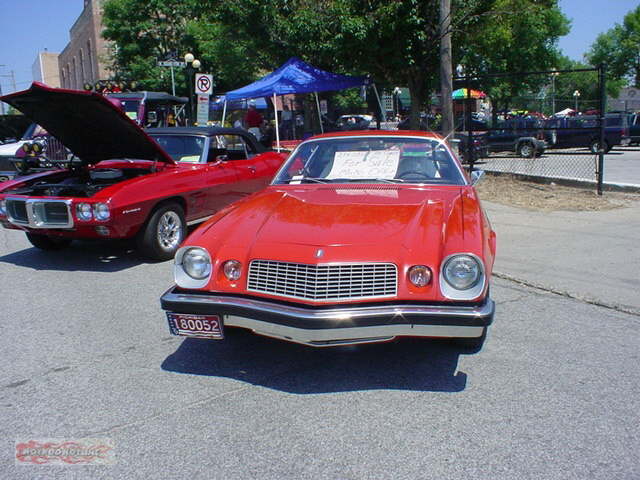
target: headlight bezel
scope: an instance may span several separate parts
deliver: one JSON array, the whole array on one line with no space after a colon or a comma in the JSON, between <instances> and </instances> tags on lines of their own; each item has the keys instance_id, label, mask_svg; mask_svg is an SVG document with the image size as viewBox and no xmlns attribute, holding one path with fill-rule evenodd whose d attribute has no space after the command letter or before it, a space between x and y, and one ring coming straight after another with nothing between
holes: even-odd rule
<instances>
[{"instance_id":1,"label":"headlight bezel","mask_svg":"<svg viewBox=\"0 0 640 480\"><path fill-rule=\"evenodd\" d=\"M75 209L76 218L80 221L85 222L91 222L94 218L93 212L93 208L92 204L85 202L77 203Z\"/></svg>"},{"instance_id":2,"label":"headlight bezel","mask_svg":"<svg viewBox=\"0 0 640 480\"><path fill-rule=\"evenodd\" d=\"M460 252L446 256L441 263L439 277L440 288L443 295L449 299L454 300L471 300L480 296L485 288L486 280L484 262L475 254L468 252ZM460 289L455 287L453 282L446 276L446 270L450 262L454 261L457 259L469 259L473 260L478 270L478 274L474 282L470 283L468 287Z\"/></svg>"},{"instance_id":3,"label":"headlight bezel","mask_svg":"<svg viewBox=\"0 0 640 480\"><path fill-rule=\"evenodd\" d=\"M110 209L107 203L94 203L93 206L93 218L97 221L103 222L108 221L111 217ZM106 217L104 214L105 209L106 211ZM101 210L103 213L100 215Z\"/></svg>"},{"instance_id":4,"label":"headlight bezel","mask_svg":"<svg viewBox=\"0 0 640 480\"><path fill-rule=\"evenodd\" d=\"M193 245L181 247L176 253L174 264L174 280L177 285L183 288L201 288L207 285L212 275L213 268L211 256L206 248ZM208 263L208 268L205 275L200 278L193 277L186 269L184 266L184 258L191 250L199 250Z\"/></svg>"}]
</instances>

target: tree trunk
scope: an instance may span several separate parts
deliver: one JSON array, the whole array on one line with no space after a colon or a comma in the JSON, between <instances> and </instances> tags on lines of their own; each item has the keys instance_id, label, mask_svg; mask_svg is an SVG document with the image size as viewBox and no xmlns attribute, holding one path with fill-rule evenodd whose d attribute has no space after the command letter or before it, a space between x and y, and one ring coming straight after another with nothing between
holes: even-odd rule
<instances>
[{"instance_id":1,"label":"tree trunk","mask_svg":"<svg viewBox=\"0 0 640 480\"><path fill-rule=\"evenodd\" d=\"M420 130L420 112L424 102L424 87L421 75L411 75L409 79L409 88L411 101L410 122L411 129L416 130Z\"/></svg>"},{"instance_id":2,"label":"tree trunk","mask_svg":"<svg viewBox=\"0 0 640 480\"><path fill-rule=\"evenodd\" d=\"M452 132L454 124L453 114L452 91L452 71L451 48L451 34L450 30L451 18L451 0L440 0L440 34L441 38L440 47L440 73L441 95L442 117L442 134L446 137Z\"/></svg>"}]
</instances>

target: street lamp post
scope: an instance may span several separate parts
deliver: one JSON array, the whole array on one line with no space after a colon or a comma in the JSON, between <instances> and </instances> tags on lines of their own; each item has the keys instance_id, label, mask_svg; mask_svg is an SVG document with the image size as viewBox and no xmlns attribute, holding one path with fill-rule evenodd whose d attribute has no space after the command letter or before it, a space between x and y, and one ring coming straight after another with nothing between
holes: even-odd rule
<instances>
[{"instance_id":1,"label":"street lamp post","mask_svg":"<svg viewBox=\"0 0 640 480\"><path fill-rule=\"evenodd\" d=\"M581 95L579 90L575 90L573 94L575 101L575 108L576 114L578 111L578 100L580 96Z\"/></svg>"},{"instance_id":2,"label":"street lamp post","mask_svg":"<svg viewBox=\"0 0 640 480\"><path fill-rule=\"evenodd\" d=\"M556 110L555 103L556 99L555 80L556 78L559 74L559 72L552 72L551 75L552 95L552 110L551 114L554 115Z\"/></svg>"},{"instance_id":3,"label":"street lamp post","mask_svg":"<svg viewBox=\"0 0 640 480\"><path fill-rule=\"evenodd\" d=\"M184 55L184 60L186 65L185 69L187 85L188 85L189 99L189 122L192 126L194 123L195 112L194 91L194 80L195 72L200 68L201 64L199 60L195 58L192 53L188 53Z\"/></svg>"}]
</instances>

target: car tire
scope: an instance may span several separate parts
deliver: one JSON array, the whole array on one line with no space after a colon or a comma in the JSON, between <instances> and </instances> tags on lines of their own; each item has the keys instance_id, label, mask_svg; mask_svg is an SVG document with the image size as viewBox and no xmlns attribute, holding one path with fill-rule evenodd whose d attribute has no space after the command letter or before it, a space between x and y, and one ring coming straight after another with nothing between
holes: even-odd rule
<instances>
[{"instance_id":1,"label":"car tire","mask_svg":"<svg viewBox=\"0 0 640 480\"><path fill-rule=\"evenodd\" d=\"M37 248L42 250L49 251L61 250L67 247L72 243L72 239L63 237L59 237L43 235L38 234L26 233L27 238L32 245Z\"/></svg>"},{"instance_id":2,"label":"car tire","mask_svg":"<svg viewBox=\"0 0 640 480\"><path fill-rule=\"evenodd\" d=\"M536 150L534 146L531 142L526 141L518 145L517 152L520 157L527 158L534 158L536 153Z\"/></svg>"},{"instance_id":3,"label":"car tire","mask_svg":"<svg viewBox=\"0 0 640 480\"><path fill-rule=\"evenodd\" d=\"M599 153L599 140L592 140L592 141L589 148L591 152L591 153L595 154ZM604 149L605 153L609 152L612 148L611 145L610 147L608 143L605 139L604 144Z\"/></svg>"},{"instance_id":4,"label":"car tire","mask_svg":"<svg viewBox=\"0 0 640 480\"><path fill-rule=\"evenodd\" d=\"M476 352L481 350L483 346L486 339L487 333L487 327L484 327L483 330L482 335L478 337L460 337L452 339L453 343L458 347L460 347L466 350Z\"/></svg>"},{"instance_id":5,"label":"car tire","mask_svg":"<svg viewBox=\"0 0 640 480\"><path fill-rule=\"evenodd\" d=\"M151 259L163 261L168 260L174 257L175 253L186 236L187 227L183 208L179 204L171 202L160 205L153 211L145 225L141 229L137 238L137 244L140 252Z\"/></svg>"}]
</instances>

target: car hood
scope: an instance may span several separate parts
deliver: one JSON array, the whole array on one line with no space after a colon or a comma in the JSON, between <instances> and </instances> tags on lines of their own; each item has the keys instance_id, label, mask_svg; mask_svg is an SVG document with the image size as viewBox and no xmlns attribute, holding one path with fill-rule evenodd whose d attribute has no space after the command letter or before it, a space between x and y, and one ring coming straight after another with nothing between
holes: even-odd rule
<instances>
[{"instance_id":1,"label":"car hood","mask_svg":"<svg viewBox=\"0 0 640 480\"><path fill-rule=\"evenodd\" d=\"M399 258L410 252L423 251L428 244L437 249L451 238L461 239L463 235L463 220L461 187L353 186L346 185L341 187L312 188L272 187L238 204L225 216L213 219L209 224L198 230L187 240L186 244L205 246L213 251L233 250L239 256L251 258L269 258L278 251L291 261L301 260L319 248L327 247L324 261L341 261L340 257L351 258L356 255L364 261L369 258Z\"/></svg>"},{"instance_id":2,"label":"car hood","mask_svg":"<svg viewBox=\"0 0 640 480\"><path fill-rule=\"evenodd\" d=\"M19 110L32 120L39 124L60 141L86 164L94 164L104 160L123 158L159 161L174 164L174 160L134 122L126 116L124 112L104 97L96 93L52 88L36 82L27 90L7 95L0 99Z\"/></svg>"}]
</instances>

